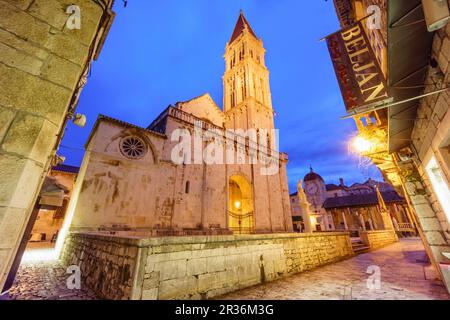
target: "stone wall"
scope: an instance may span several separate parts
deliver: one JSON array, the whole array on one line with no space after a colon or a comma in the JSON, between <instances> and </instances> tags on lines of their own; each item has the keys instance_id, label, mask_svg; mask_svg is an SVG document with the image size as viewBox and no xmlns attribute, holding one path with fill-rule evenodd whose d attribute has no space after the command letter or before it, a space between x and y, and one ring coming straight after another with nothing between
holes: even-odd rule
<instances>
[{"instance_id":1,"label":"stone wall","mask_svg":"<svg viewBox=\"0 0 450 320\"><path fill-rule=\"evenodd\" d=\"M63 263L80 265L82 277L86 284L102 297L114 299L208 299L225 293L283 277L347 258L354 255L348 233L285 234L218 236L135 238L96 234L72 233L67 239L62 259Z\"/></svg>"},{"instance_id":2,"label":"stone wall","mask_svg":"<svg viewBox=\"0 0 450 320\"><path fill-rule=\"evenodd\" d=\"M414 208L419 225L423 234L423 239L429 256L435 266L441 263L449 264L450 260L441 253L450 251L450 229L449 218L445 213L432 186L425 168L432 157L435 157L444 175L449 183L450 172L450 90L441 93L432 95L422 99L419 106L412 136L415 154L414 159L414 164L404 164L400 165L407 192ZM437 62L437 68L429 68L425 83L437 83L437 85L430 85L425 88L426 93L442 88L450 83L450 22L447 26L435 32L432 49L432 56ZM449 291L450 285L450 273L440 270Z\"/></svg>"},{"instance_id":3,"label":"stone wall","mask_svg":"<svg viewBox=\"0 0 450 320\"><path fill-rule=\"evenodd\" d=\"M139 244L139 240L129 238L107 237L100 237L93 235L89 235L69 234L66 239L64 249L61 255L61 259L67 266L72 265L76 265L80 267L82 279L85 285L93 289L100 298L115 299L119 299L131 297L133 282L133 276L135 272L136 263L138 259Z\"/></svg>"},{"instance_id":4,"label":"stone wall","mask_svg":"<svg viewBox=\"0 0 450 320\"><path fill-rule=\"evenodd\" d=\"M105 21L104 10L96 0L76 0L77 5L81 8L82 29L68 30L65 25L69 15L65 10L73 2L64 0L0 0L0 195L0 291L10 269L41 184L50 164L50 159L65 121L69 106L82 74L88 62L96 51L97 38L103 33L98 29ZM109 8L113 4L111 0L99 1Z\"/></svg>"},{"instance_id":5,"label":"stone wall","mask_svg":"<svg viewBox=\"0 0 450 320\"><path fill-rule=\"evenodd\" d=\"M374 231L360 231L360 237L363 243L367 245L372 249L380 248L398 241L398 238L395 231L391 230L376 230Z\"/></svg>"}]
</instances>

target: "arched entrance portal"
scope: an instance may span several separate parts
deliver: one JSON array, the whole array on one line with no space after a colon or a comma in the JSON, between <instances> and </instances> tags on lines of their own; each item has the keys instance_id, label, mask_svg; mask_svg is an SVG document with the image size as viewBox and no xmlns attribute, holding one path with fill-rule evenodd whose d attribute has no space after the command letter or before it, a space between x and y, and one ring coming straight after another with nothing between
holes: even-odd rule
<instances>
[{"instance_id":1,"label":"arched entrance portal","mask_svg":"<svg viewBox=\"0 0 450 320\"><path fill-rule=\"evenodd\" d=\"M253 191L252 185L250 183L243 175L234 175L229 178L228 205L228 227L236 234L247 234L254 233L254 214Z\"/></svg>"}]
</instances>

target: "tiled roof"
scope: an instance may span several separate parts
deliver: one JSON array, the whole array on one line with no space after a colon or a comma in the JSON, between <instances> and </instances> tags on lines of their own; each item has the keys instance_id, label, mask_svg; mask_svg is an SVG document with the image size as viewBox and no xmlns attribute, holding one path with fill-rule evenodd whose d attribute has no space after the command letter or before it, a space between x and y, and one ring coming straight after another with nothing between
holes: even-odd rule
<instances>
[{"instance_id":1,"label":"tiled roof","mask_svg":"<svg viewBox=\"0 0 450 320\"><path fill-rule=\"evenodd\" d=\"M323 205L325 209L337 208L348 207L353 207L366 206L377 205L378 201L376 193L361 194L357 194L348 196L340 197L334 197L326 199ZM404 198L400 196L395 192L381 192L382 196L386 203L403 202Z\"/></svg>"},{"instance_id":2,"label":"tiled roof","mask_svg":"<svg viewBox=\"0 0 450 320\"><path fill-rule=\"evenodd\" d=\"M100 114L98 117L98 120L107 120L107 121L121 125L125 127L134 128L146 131L162 137L165 137L165 135L159 132L151 130L151 129L141 127L124 121Z\"/></svg>"},{"instance_id":3,"label":"tiled roof","mask_svg":"<svg viewBox=\"0 0 450 320\"><path fill-rule=\"evenodd\" d=\"M78 174L80 168L76 166L66 165L62 164L60 164L52 167L52 171L55 171L64 172Z\"/></svg>"},{"instance_id":4,"label":"tiled roof","mask_svg":"<svg viewBox=\"0 0 450 320\"><path fill-rule=\"evenodd\" d=\"M342 189L342 186L339 186L335 184L327 184L326 186L326 190L328 191L332 191Z\"/></svg>"},{"instance_id":5,"label":"tiled roof","mask_svg":"<svg viewBox=\"0 0 450 320\"><path fill-rule=\"evenodd\" d=\"M241 11L235 26L233 33L229 42L230 44L235 40L242 34L245 27L247 27L250 33L256 38L257 38L257 36L246 19L242 11Z\"/></svg>"}]
</instances>

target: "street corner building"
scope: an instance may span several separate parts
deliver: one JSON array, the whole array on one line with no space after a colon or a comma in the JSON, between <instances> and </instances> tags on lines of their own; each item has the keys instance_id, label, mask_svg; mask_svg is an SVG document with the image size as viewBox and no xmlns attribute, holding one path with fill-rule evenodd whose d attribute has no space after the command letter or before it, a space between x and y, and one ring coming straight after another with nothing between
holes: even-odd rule
<instances>
[{"instance_id":1,"label":"street corner building","mask_svg":"<svg viewBox=\"0 0 450 320\"><path fill-rule=\"evenodd\" d=\"M430 260L449 289L450 287L450 131L450 26L449 1L417 0L406 1L368 0L333 0L342 29L326 38L330 55L342 93L347 113L343 118L354 118L358 131L353 143L354 149L363 156L369 158L380 170L384 177L406 201L411 215L411 223L417 228Z\"/></svg>"},{"instance_id":2,"label":"street corner building","mask_svg":"<svg viewBox=\"0 0 450 320\"><path fill-rule=\"evenodd\" d=\"M34 222L32 218L41 187L50 168L57 164L56 152L68 121L73 118L76 104L87 79L92 62L98 58L114 17L113 0L77 0L77 6L68 11L72 4L63 1L31 0L0 0L0 207L0 292L6 290L10 287L19 264ZM67 26L70 17L75 11L83 12L83 29L76 29Z\"/></svg>"}]
</instances>

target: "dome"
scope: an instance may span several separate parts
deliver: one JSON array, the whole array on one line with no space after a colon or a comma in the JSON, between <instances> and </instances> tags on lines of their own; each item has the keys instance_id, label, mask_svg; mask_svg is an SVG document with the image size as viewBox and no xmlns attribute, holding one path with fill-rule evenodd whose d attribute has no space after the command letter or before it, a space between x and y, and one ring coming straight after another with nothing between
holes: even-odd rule
<instances>
[{"instance_id":1,"label":"dome","mask_svg":"<svg viewBox=\"0 0 450 320\"><path fill-rule=\"evenodd\" d=\"M310 169L310 173L306 174L304 178L304 182L309 181L318 180L322 180L320 181L324 182L324 179L318 174L313 171L312 166Z\"/></svg>"}]
</instances>

